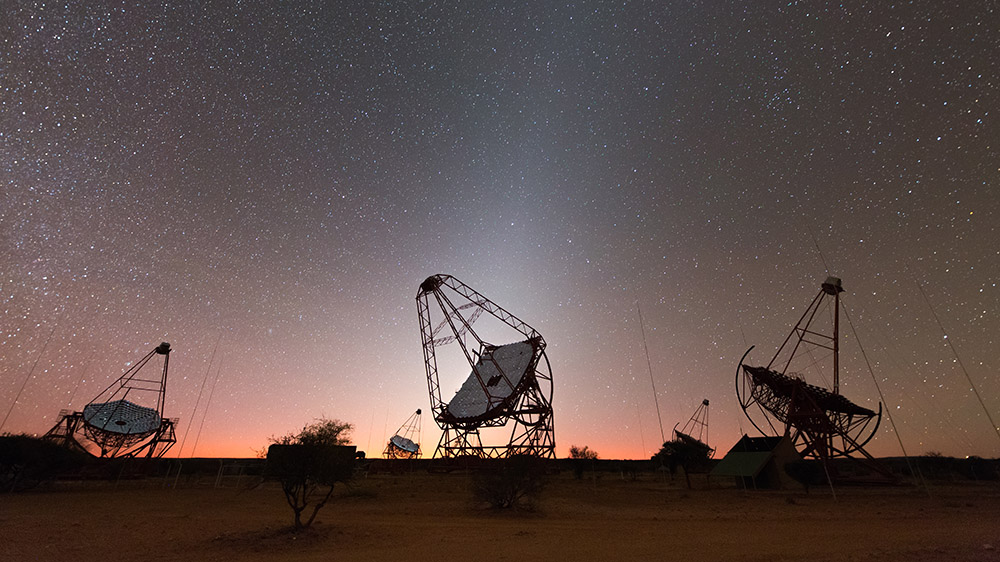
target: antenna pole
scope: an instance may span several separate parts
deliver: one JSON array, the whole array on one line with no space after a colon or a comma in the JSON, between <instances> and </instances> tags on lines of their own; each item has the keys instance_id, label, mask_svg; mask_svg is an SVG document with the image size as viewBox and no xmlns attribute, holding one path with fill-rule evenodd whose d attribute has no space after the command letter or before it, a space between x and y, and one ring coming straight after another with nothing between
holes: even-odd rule
<instances>
[{"instance_id":1,"label":"antenna pole","mask_svg":"<svg viewBox=\"0 0 1000 562\"><path fill-rule=\"evenodd\" d=\"M990 412L971 377L962 362L952 341L948 339L948 335L926 294L923 289L922 284L918 282L917 285L931 313L942 332L944 337L948 344L971 389L975 395L992 427L992 428L1000 438L1000 428L994 420Z\"/></svg>"},{"instance_id":2,"label":"antenna pole","mask_svg":"<svg viewBox=\"0 0 1000 562\"><path fill-rule=\"evenodd\" d=\"M652 387L654 400L661 436L662 443L666 443L661 416L658 404L658 400L651 365L644 329L644 326L640 308L637 301L637 307L642 335L646 359Z\"/></svg>"},{"instance_id":3,"label":"antenna pole","mask_svg":"<svg viewBox=\"0 0 1000 562\"><path fill-rule=\"evenodd\" d=\"M50 342L58 324L58 318L37 357L23 382L3 420L0 424L0 431L5 426L22 393L28 382L31 378L41 358Z\"/></svg>"},{"instance_id":4,"label":"antenna pole","mask_svg":"<svg viewBox=\"0 0 1000 562\"><path fill-rule=\"evenodd\" d=\"M833 340L833 395L839 395L839 291L834 293L835 304L834 305L834 317Z\"/></svg>"}]
</instances>

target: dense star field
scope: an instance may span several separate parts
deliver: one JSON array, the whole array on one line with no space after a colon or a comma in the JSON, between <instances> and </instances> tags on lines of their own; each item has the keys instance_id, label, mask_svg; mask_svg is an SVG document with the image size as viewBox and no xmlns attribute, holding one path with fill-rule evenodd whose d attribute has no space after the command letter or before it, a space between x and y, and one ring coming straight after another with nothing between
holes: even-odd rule
<instances>
[{"instance_id":1,"label":"dense star field","mask_svg":"<svg viewBox=\"0 0 1000 562\"><path fill-rule=\"evenodd\" d=\"M1000 441L969 383L973 383L996 420L1000 404L998 169L998 13L994 2L753 3L625 2L399 2L265 2L226 7L210 3L55 3L13 1L0 19L0 408L5 432L45 433L64 408L78 409L162 340L173 345L165 416L181 418L172 456L251 456L268 441L324 415L355 423L354 442L374 456L402 421L429 403L414 298L421 280L435 273L452 274L541 331L552 363L557 451L563 457L571 444L590 446L604 457L649 457L662 443L638 317L641 310L664 431L687 420L704 397L711 401L709 442L724 451L751 428L734 397L737 361L751 344L755 363L767 363L828 274L843 278L846 305L841 391L855 402L877 410L879 384L899 435L887 419L868 448L877 455L914 454L999 456ZM442 393L450 397L469 373L442 373ZM423 441L429 454L440 433L425 411Z\"/></svg>"}]
</instances>

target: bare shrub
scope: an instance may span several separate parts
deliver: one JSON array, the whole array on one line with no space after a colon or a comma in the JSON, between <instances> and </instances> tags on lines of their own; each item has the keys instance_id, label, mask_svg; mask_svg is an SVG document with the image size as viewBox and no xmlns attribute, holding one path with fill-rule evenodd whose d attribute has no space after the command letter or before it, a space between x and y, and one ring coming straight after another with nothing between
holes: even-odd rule
<instances>
[{"instance_id":1,"label":"bare shrub","mask_svg":"<svg viewBox=\"0 0 1000 562\"><path fill-rule=\"evenodd\" d=\"M598 457L598 453L587 446L579 447L573 444L569 451L573 471L575 479L581 479L586 468L589 464L593 472L595 462Z\"/></svg>"},{"instance_id":2,"label":"bare shrub","mask_svg":"<svg viewBox=\"0 0 1000 562\"><path fill-rule=\"evenodd\" d=\"M308 527L312 524L318 512L330 500L336 483L349 481L353 473L355 454L355 447L347 445L353 425L339 420L320 419L306 427L299 433L271 439L272 444L268 449L265 476L280 481L287 503L293 511L293 525L296 530ZM312 510L308 518L303 520L303 512L312 504Z\"/></svg>"},{"instance_id":3,"label":"bare shrub","mask_svg":"<svg viewBox=\"0 0 1000 562\"><path fill-rule=\"evenodd\" d=\"M472 492L475 500L486 504L493 509L506 509L513 508L533 511L537 499L544 486L545 478L543 461L537 457L525 455L516 455L511 457L492 461L474 474L472 481Z\"/></svg>"},{"instance_id":4,"label":"bare shrub","mask_svg":"<svg viewBox=\"0 0 1000 562\"><path fill-rule=\"evenodd\" d=\"M22 491L55 479L67 473L79 472L82 468L93 463L89 455L81 451L67 448L47 440L23 434L6 434L0 435L0 492L9 492Z\"/></svg>"},{"instance_id":5,"label":"bare shrub","mask_svg":"<svg viewBox=\"0 0 1000 562\"><path fill-rule=\"evenodd\" d=\"M668 467L672 476L675 472L677 467L681 467L684 471L687 488L691 489L690 473L707 470L712 449L702 443L678 438L674 440L664 443L660 451L651 458L655 461L659 461L660 465Z\"/></svg>"}]
</instances>

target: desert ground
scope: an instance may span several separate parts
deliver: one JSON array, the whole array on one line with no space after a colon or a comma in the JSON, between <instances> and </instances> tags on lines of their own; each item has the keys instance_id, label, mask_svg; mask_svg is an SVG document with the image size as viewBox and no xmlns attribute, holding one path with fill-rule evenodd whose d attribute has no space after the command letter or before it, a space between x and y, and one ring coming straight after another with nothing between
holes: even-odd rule
<instances>
[{"instance_id":1,"label":"desert ground","mask_svg":"<svg viewBox=\"0 0 1000 562\"><path fill-rule=\"evenodd\" d=\"M0 494L0 561L79 561L394 560L733 560L746 561L821 560L1000 561L1000 484L976 482L867 488L820 489L785 491L743 491L726 482L710 482L696 475L693 490L686 489L683 478L646 473L633 480L614 473L589 473L577 480L570 471L551 475L533 510L496 512L472 502L469 474L416 471L403 474L375 474L359 478L349 487L341 487L308 531L291 533L291 512L277 483L268 482L254 486L226 481L218 488L210 478L173 484L160 478L113 483L57 483L21 493Z\"/></svg>"}]
</instances>

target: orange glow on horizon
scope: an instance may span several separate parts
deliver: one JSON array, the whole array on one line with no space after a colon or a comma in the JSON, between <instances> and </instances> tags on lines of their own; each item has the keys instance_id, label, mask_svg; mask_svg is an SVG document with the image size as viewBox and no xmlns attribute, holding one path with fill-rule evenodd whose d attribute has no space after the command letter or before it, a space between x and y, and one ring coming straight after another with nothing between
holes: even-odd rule
<instances>
[{"instance_id":1,"label":"orange glow on horizon","mask_svg":"<svg viewBox=\"0 0 1000 562\"><path fill-rule=\"evenodd\" d=\"M199 443L192 455L191 445L186 445L185 450L181 452L179 443L166 453L165 458L254 458L258 456L257 451L266 447L266 442L255 448L248 443L236 443L226 440ZM646 460L650 456L641 456L638 447L621 446L617 447L606 447L587 445L598 453L599 459L610 460ZM382 458L383 443L377 446L373 443L368 451L363 446L352 442L361 451L365 451L367 458L372 459ZM556 453L557 458L568 458L571 444L557 444ZM429 458L433 456L436 444L430 444L423 447L423 454L421 458Z\"/></svg>"}]
</instances>

